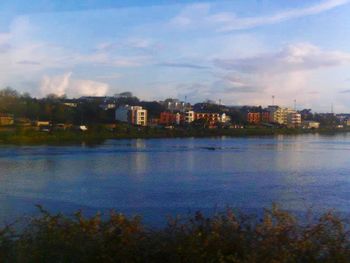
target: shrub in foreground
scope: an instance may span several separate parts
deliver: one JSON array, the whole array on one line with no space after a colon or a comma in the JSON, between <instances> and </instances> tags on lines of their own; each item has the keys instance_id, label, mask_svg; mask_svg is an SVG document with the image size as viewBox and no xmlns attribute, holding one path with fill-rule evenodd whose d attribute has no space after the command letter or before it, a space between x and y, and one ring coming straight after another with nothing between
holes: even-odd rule
<instances>
[{"instance_id":1,"label":"shrub in foreground","mask_svg":"<svg viewBox=\"0 0 350 263\"><path fill-rule=\"evenodd\" d=\"M85 218L79 211L72 218L60 214L53 215L42 209L39 217L30 220L16 232L13 227L6 227L0 231L0 262L177 262L309 262L350 262L350 242L347 223L331 212L325 214L309 222L300 222L291 214L274 206L266 210L262 218L251 217L240 214L236 214L231 210L208 218L198 212L192 217L184 220L177 218L169 220L167 227L160 230L146 228L141 222L139 217L128 218L121 214L111 212L107 219L102 219L100 214L90 218Z\"/></svg>"}]
</instances>

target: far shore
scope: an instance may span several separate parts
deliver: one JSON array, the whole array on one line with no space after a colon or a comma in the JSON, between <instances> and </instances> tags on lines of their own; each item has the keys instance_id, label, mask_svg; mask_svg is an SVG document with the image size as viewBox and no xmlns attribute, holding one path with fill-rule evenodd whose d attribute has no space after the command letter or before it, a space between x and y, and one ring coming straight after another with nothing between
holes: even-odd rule
<instances>
[{"instance_id":1,"label":"far shore","mask_svg":"<svg viewBox=\"0 0 350 263\"><path fill-rule=\"evenodd\" d=\"M90 144L98 144L102 143L106 140L113 139L140 139L163 138L179 138L194 137L198 138L209 137L220 137L224 136L231 137L273 136L276 135L288 135L311 134L334 134L350 132L349 128L338 129L332 128L323 128L315 130L284 128L253 128L231 129L185 129L144 128L133 127L126 130L108 130L92 126L94 127L85 132L75 131L70 130L64 131L54 131L48 132L40 131L15 129L6 131L0 131L0 145L64 145L85 143Z\"/></svg>"}]
</instances>

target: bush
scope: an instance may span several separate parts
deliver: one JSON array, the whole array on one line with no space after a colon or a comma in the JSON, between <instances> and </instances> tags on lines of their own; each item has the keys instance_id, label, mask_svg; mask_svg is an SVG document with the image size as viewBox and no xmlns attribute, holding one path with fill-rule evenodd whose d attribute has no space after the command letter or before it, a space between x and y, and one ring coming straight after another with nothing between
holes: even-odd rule
<instances>
[{"instance_id":1,"label":"bush","mask_svg":"<svg viewBox=\"0 0 350 263\"><path fill-rule=\"evenodd\" d=\"M139 217L128 218L112 211L106 219L102 219L100 213L90 218L85 218L80 211L70 217L59 214L52 215L40 207L41 215L27 222L22 230L18 233L13 230L13 226L2 229L0 233L0 262L168 262L245 262L249 263L260 262L349 262L350 254L350 240L346 222L331 212L324 214L316 220L299 222L294 216L274 206L266 210L262 218L236 214L230 209L223 213L210 217L206 217L198 211L193 217L183 220L177 218L168 220L168 226L160 230L148 229L143 226Z\"/></svg>"}]
</instances>

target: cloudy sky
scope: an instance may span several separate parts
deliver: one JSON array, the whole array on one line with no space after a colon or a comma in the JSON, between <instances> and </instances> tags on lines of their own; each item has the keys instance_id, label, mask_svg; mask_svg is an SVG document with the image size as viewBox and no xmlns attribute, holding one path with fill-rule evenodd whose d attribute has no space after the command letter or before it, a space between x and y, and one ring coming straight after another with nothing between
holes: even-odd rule
<instances>
[{"instance_id":1,"label":"cloudy sky","mask_svg":"<svg viewBox=\"0 0 350 263\"><path fill-rule=\"evenodd\" d=\"M130 91L144 99L162 99L174 97L194 102L210 99L233 105L266 105L271 103L271 95L275 96L276 103L290 107L296 99L298 108L310 107L317 111L330 111L332 103L336 112L350 111L350 0L310 0L306 1L282 0L189 1L141 0L118 1L106 0L35 0L31 1L5 0L0 5L0 82L2 87L10 86L22 92L28 92L39 97L51 93L73 97L84 95L110 95L124 91Z\"/></svg>"}]
</instances>

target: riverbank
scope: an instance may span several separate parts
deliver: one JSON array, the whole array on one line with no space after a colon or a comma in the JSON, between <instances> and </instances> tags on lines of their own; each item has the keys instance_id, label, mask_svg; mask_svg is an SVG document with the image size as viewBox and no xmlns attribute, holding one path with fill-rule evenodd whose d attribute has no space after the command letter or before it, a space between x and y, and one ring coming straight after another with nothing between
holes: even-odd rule
<instances>
[{"instance_id":1,"label":"riverbank","mask_svg":"<svg viewBox=\"0 0 350 263\"><path fill-rule=\"evenodd\" d=\"M350 129L335 129L327 128L315 130L281 128L277 129L269 128L253 128L231 129L172 129L146 128L138 129L134 128L127 130L121 130L113 131L105 129L92 129L86 132L74 131L59 131L45 132L30 130L22 130L0 131L0 144L27 145L39 145L50 144L54 145L61 144L78 144L82 143L93 144L98 144L110 139L133 139L140 138L144 139L151 138L175 138L198 137L219 137L223 136L234 137L262 136L285 135L293 135L314 133L325 134L332 134L350 132Z\"/></svg>"},{"instance_id":2,"label":"riverbank","mask_svg":"<svg viewBox=\"0 0 350 263\"><path fill-rule=\"evenodd\" d=\"M162 229L150 229L143 225L140 217L128 218L121 214L112 212L106 217L99 215L86 219L80 211L71 216L67 216L60 214L51 214L39 207L42 215L22 222L21 230L17 231L15 226L9 226L0 230L0 262L7 262L123 262L248 262L252 263L263 262L347 262L350 257L350 249L349 224L334 213L326 213L316 218L312 217L303 222L291 214L274 206L270 209L266 209L262 217L240 214L229 209L224 213L219 213L215 216L207 217L199 212L188 218L173 218L168 220L168 226Z\"/></svg>"}]
</instances>

